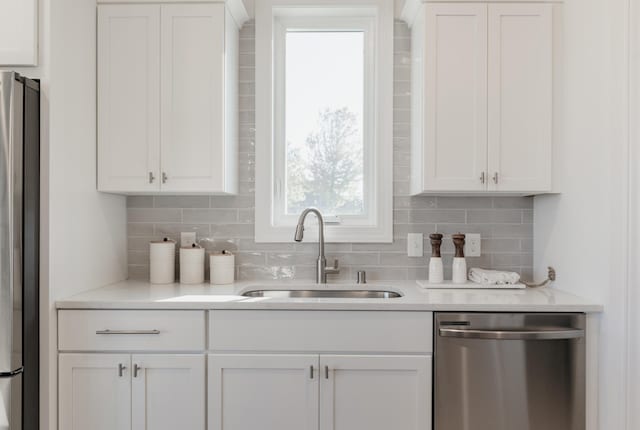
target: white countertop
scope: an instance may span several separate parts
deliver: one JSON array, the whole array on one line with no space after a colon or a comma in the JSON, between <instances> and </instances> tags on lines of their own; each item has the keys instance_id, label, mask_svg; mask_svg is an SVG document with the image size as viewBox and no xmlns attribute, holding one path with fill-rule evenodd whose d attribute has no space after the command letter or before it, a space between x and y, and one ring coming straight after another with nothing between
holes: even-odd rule
<instances>
[{"instance_id":1,"label":"white countertop","mask_svg":"<svg viewBox=\"0 0 640 430\"><path fill-rule=\"evenodd\" d=\"M371 310L440 311L475 311L498 312L510 311L527 312L602 312L602 306L555 288L545 288L518 290L492 289L423 289L414 281L388 281L372 282L365 285L343 284L328 284L319 287L327 289L384 289L401 293L403 297L390 299L362 299L294 298L281 299L260 297L253 298L243 297L241 293L253 289L305 289L318 287L314 283L295 281L264 281L238 282L230 286L192 285L154 285L140 281L123 281L57 301L57 309L238 309Z\"/></svg>"}]
</instances>

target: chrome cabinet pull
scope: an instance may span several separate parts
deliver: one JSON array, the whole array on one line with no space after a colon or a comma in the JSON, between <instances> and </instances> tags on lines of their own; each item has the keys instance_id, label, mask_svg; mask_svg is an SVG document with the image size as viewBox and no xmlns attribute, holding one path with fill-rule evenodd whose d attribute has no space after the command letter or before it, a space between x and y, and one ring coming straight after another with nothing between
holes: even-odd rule
<instances>
[{"instance_id":1,"label":"chrome cabinet pull","mask_svg":"<svg viewBox=\"0 0 640 430\"><path fill-rule=\"evenodd\" d=\"M96 333L98 335L159 335L161 332L155 329L151 330L114 330L106 329L104 330L97 330Z\"/></svg>"},{"instance_id":2,"label":"chrome cabinet pull","mask_svg":"<svg viewBox=\"0 0 640 430\"><path fill-rule=\"evenodd\" d=\"M498 172L495 172L493 176L493 180L495 184L498 184L499 180Z\"/></svg>"},{"instance_id":3,"label":"chrome cabinet pull","mask_svg":"<svg viewBox=\"0 0 640 430\"><path fill-rule=\"evenodd\" d=\"M329 366L325 366L325 379L329 379Z\"/></svg>"},{"instance_id":4,"label":"chrome cabinet pull","mask_svg":"<svg viewBox=\"0 0 640 430\"><path fill-rule=\"evenodd\" d=\"M154 172L150 172L148 173L149 183L151 184L155 181L155 177L153 173Z\"/></svg>"},{"instance_id":5,"label":"chrome cabinet pull","mask_svg":"<svg viewBox=\"0 0 640 430\"><path fill-rule=\"evenodd\" d=\"M314 367L312 364L310 367L310 379L314 379Z\"/></svg>"},{"instance_id":6,"label":"chrome cabinet pull","mask_svg":"<svg viewBox=\"0 0 640 430\"><path fill-rule=\"evenodd\" d=\"M168 180L168 174L167 176L166 172L162 172L162 183L165 184Z\"/></svg>"},{"instance_id":7,"label":"chrome cabinet pull","mask_svg":"<svg viewBox=\"0 0 640 430\"><path fill-rule=\"evenodd\" d=\"M136 378L138 377L138 372L142 369L138 364L134 364L133 371L133 377Z\"/></svg>"},{"instance_id":8,"label":"chrome cabinet pull","mask_svg":"<svg viewBox=\"0 0 640 430\"><path fill-rule=\"evenodd\" d=\"M118 366L118 371L119 377L123 377L124 371L128 368L121 363Z\"/></svg>"},{"instance_id":9,"label":"chrome cabinet pull","mask_svg":"<svg viewBox=\"0 0 640 430\"><path fill-rule=\"evenodd\" d=\"M482 184L485 184L486 180L485 172L484 171L481 173L480 180Z\"/></svg>"}]
</instances>

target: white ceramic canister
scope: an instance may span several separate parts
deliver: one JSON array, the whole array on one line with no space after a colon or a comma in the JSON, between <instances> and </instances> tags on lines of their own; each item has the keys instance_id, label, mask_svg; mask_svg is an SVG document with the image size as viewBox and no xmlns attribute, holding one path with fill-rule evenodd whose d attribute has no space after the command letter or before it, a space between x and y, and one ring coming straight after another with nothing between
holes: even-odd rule
<instances>
[{"instance_id":1,"label":"white ceramic canister","mask_svg":"<svg viewBox=\"0 0 640 430\"><path fill-rule=\"evenodd\" d=\"M205 249L195 244L190 247L180 247L180 283L185 284L200 284L204 282L205 264Z\"/></svg>"},{"instance_id":2,"label":"white ceramic canister","mask_svg":"<svg viewBox=\"0 0 640 430\"><path fill-rule=\"evenodd\" d=\"M233 284L235 277L235 256L231 253L227 251L223 251L222 253L210 253L210 283L213 285L222 285Z\"/></svg>"},{"instance_id":3,"label":"white ceramic canister","mask_svg":"<svg viewBox=\"0 0 640 430\"><path fill-rule=\"evenodd\" d=\"M154 241L150 243L150 284L169 284L175 282L175 248L176 243L172 240L166 238L161 241Z\"/></svg>"},{"instance_id":4,"label":"white ceramic canister","mask_svg":"<svg viewBox=\"0 0 640 430\"><path fill-rule=\"evenodd\" d=\"M429 283L436 284L442 283L444 279L442 257L431 257L429 264Z\"/></svg>"},{"instance_id":5,"label":"white ceramic canister","mask_svg":"<svg viewBox=\"0 0 640 430\"><path fill-rule=\"evenodd\" d=\"M467 270L466 259L463 257L455 257L453 261L452 272L452 282L455 284L463 284L467 283Z\"/></svg>"}]
</instances>

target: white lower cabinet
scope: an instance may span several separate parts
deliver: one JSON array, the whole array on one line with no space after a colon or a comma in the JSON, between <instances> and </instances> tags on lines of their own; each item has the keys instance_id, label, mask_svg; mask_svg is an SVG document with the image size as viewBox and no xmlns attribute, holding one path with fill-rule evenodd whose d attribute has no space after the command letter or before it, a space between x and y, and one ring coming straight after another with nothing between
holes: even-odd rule
<instances>
[{"instance_id":1,"label":"white lower cabinet","mask_svg":"<svg viewBox=\"0 0 640 430\"><path fill-rule=\"evenodd\" d=\"M355 429L380 430L396 429L409 430L429 430L431 425L431 356L321 355L295 355L221 354L209 356L209 430L252 430L257 428L285 430L351 430Z\"/></svg>"},{"instance_id":2,"label":"white lower cabinet","mask_svg":"<svg viewBox=\"0 0 640 430\"><path fill-rule=\"evenodd\" d=\"M321 374L320 385L320 430L351 430L355 429L378 430L423 430L431 428L431 369L432 361L430 356L372 356L320 355Z\"/></svg>"},{"instance_id":3,"label":"white lower cabinet","mask_svg":"<svg viewBox=\"0 0 640 430\"><path fill-rule=\"evenodd\" d=\"M209 430L253 430L257 429L292 430L313 430L318 428L318 355L260 355L209 355L208 391L209 395Z\"/></svg>"},{"instance_id":4,"label":"white lower cabinet","mask_svg":"<svg viewBox=\"0 0 640 430\"><path fill-rule=\"evenodd\" d=\"M205 357L201 355L133 355L132 360L132 430L173 430L177 429L194 430L205 430L205 385L206 381L205 364Z\"/></svg>"},{"instance_id":5,"label":"white lower cabinet","mask_svg":"<svg viewBox=\"0 0 640 430\"><path fill-rule=\"evenodd\" d=\"M432 314L427 312L362 312L340 311L212 310L206 315L203 311L81 310L60 310L58 317L59 430L427 430L431 430L432 362Z\"/></svg>"},{"instance_id":6,"label":"white lower cabinet","mask_svg":"<svg viewBox=\"0 0 640 430\"><path fill-rule=\"evenodd\" d=\"M100 354L59 354L59 430L126 430L131 428L131 396L130 355Z\"/></svg>"},{"instance_id":7,"label":"white lower cabinet","mask_svg":"<svg viewBox=\"0 0 640 430\"><path fill-rule=\"evenodd\" d=\"M172 430L176 429L201 430L205 429L205 355L127 355L105 354L79 354L61 353L59 357L59 388L60 430L129 430Z\"/></svg>"}]
</instances>

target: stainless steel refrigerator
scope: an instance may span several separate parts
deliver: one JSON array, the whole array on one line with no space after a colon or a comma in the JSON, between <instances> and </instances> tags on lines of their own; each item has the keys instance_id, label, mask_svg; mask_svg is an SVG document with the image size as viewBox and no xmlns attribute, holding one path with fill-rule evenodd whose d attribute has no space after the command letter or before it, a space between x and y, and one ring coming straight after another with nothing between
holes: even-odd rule
<instances>
[{"instance_id":1,"label":"stainless steel refrigerator","mask_svg":"<svg viewBox=\"0 0 640 430\"><path fill-rule=\"evenodd\" d=\"M25 78L14 72L0 71L0 430L34 430L38 429L39 389L39 320L38 316L39 300L39 245L40 119L40 91L39 82Z\"/></svg>"}]
</instances>

